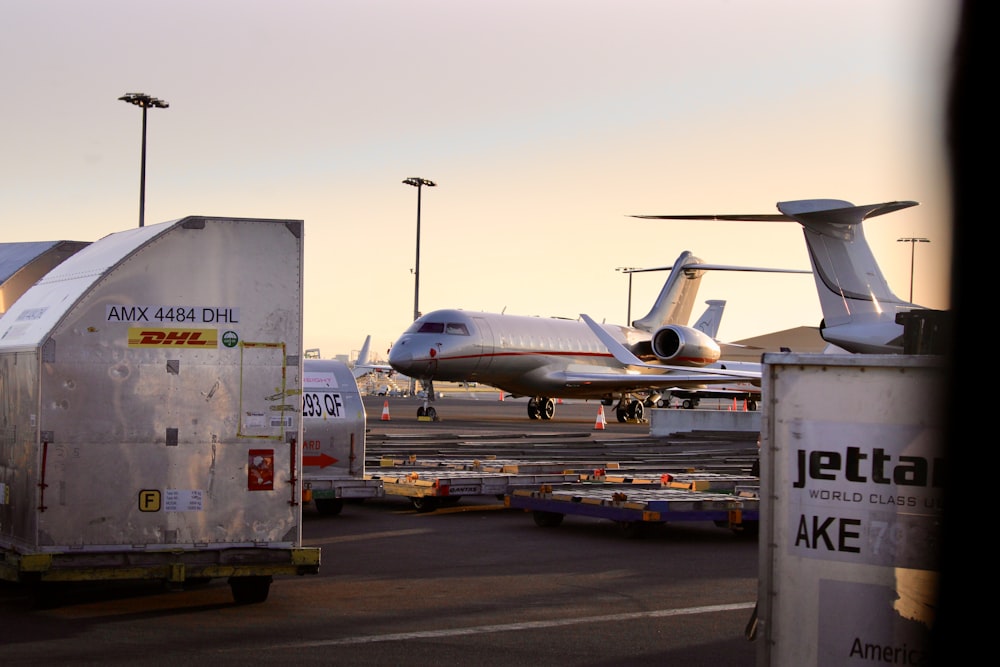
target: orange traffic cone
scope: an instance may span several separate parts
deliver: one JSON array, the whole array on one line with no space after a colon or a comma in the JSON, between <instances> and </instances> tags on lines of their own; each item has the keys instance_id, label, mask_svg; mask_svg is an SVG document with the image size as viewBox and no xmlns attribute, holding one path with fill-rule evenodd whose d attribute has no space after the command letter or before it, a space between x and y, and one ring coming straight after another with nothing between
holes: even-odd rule
<instances>
[{"instance_id":1,"label":"orange traffic cone","mask_svg":"<svg viewBox=\"0 0 1000 667\"><path fill-rule=\"evenodd\" d=\"M385 400L383 410L381 416L381 421L389 421L390 419L389 408L389 404L388 400Z\"/></svg>"},{"instance_id":2,"label":"orange traffic cone","mask_svg":"<svg viewBox=\"0 0 1000 667\"><path fill-rule=\"evenodd\" d=\"M502 391L500 391L499 396L499 402L503 402L504 400L504 392Z\"/></svg>"},{"instance_id":3,"label":"orange traffic cone","mask_svg":"<svg viewBox=\"0 0 1000 667\"><path fill-rule=\"evenodd\" d=\"M594 428L597 430L605 430L606 426L605 413L604 415L603 405L601 405L598 412Z\"/></svg>"}]
</instances>

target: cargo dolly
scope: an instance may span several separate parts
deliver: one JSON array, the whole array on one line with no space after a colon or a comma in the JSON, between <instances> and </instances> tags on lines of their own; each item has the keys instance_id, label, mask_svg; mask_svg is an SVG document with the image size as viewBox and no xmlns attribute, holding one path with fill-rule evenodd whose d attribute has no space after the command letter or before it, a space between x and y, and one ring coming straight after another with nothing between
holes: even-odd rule
<instances>
[{"instance_id":1,"label":"cargo dolly","mask_svg":"<svg viewBox=\"0 0 1000 667\"><path fill-rule=\"evenodd\" d=\"M323 476L319 475L310 475L303 480L303 503L314 502L317 512L322 515L333 516L341 513L344 506L345 501L362 501L367 499L384 497L384 488L381 480L368 475L357 477L346 475Z\"/></svg>"},{"instance_id":2,"label":"cargo dolly","mask_svg":"<svg viewBox=\"0 0 1000 667\"><path fill-rule=\"evenodd\" d=\"M516 489L504 496L505 506L531 511L536 525L543 527L560 526L566 514L611 520L617 524L625 537L640 537L652 526L673 522L696 521L709 521L738 533L756 535L759 517L759 500L755 487L748 487L736 493L706 492L674 488L652 488L614 484L579 483L559 486L543 485L537 489Z\"/></svg>"},{"instance_id":3,"label":"cargo dolly","mask_svg":"<svg viewBox=\"0 0 1000 667\"><path fill-rule=\"evenodd\" d=\"M417 512L429 512L443 505L449 506L457 504L463 496L495 496L501 499L508 493L518 488L529 487L535 488L543 484L557 484L579 481L579 473L553 473L525 475L483 472L472 470L440 469L416 469L408 471L382 472L370 476L381 481L385 495L402 496L408 498Z\"/></svg>"}]
</instances>

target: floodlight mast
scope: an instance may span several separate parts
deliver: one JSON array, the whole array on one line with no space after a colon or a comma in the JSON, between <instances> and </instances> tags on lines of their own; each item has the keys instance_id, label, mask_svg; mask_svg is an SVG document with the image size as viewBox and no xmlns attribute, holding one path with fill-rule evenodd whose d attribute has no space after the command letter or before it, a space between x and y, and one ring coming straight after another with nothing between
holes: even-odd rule
<instances>
[{"instance_id":1,"label":"floodlight mast","mask_svg":"<svg viewBox=\"0 0 1000 667\"><path fill-rule=\"evenodd\" d=\"M420 318L419 303L419 286L420 264L420 240L421 218L421 192L423 186L431 187L435 187L436 183L424 178L416 177L410 177L402 181L401 183L416 187L418 192L417 205L416 234L416 253L414 273L415 282L414 309L413 320Z\"/></svg>"},{"instance_id":2,"label":"floodlight mast","mask_svg":"<svg viewBox=\"0 0 1000 667\"><path fill-rule=\"evenodd\" d=\"M415 281L414 290L414 307L413 318L415 322L420 317L419 302L420 249L421 209L421 198L422 186L435 187L436 183L427 179L419 177L410 177L403 180L401 183L416 187L418 192L417 203L416 236L416 252L415 267L413 271ZM415 381L412 377L410 380L410 393L412 396L415 392Z\"/></svg>"},{"instance_id":3,"label":"floodlight mast","mask_svg":"<svg viewBox=\"0 0 1000 667\"><path fill-rule=\"evenodd\" d=\"M909 302L913 303L913 291L914 269L914 256L915 246L917 242L930 243L929 239L922 237L905 237L897 239L897 242L909 242L911 245L911 255L910 280Z\"/></svg>"},{"instance_id":4,"label":"floodlight mast","mask_svg":"<svg viewBox=\"0 0 1000 667\"><path fill-rule=\"evenodd\" d=\"M629 274L628 275L629 280L628 285L627 320L626 321L627 326L632 326L631 317L632 293L632 275L634 271L641 270L636 267L616 267L616 271Z\"/></svg>"},{"instance_id":5,"label":"floodlight mast","mask_svg":"<svg viewBox=\"0 0 1000 667\"><path fill-rule=\"evenodd\" d=\"M144 203L145 183L146 147L147 108L168 108L169 104L162 100L148 95L144 93L127 93L118 99L142 108L142 132L141 155L140 190L139 209L139 227L144 227Z\"/></svg>"}]
</instances>

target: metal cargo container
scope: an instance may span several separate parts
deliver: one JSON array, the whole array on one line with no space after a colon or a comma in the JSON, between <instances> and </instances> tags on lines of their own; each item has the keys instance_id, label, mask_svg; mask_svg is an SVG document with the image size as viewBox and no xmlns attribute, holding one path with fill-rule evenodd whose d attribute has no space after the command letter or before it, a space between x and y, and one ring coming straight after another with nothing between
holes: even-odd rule
<instances>
[{"instance_id":1,"label":"metal cargo container","mask_svg":"<svg viewBox=\"0 0 1000 667\"><path fill-rule=\"evenodd\" d=\"M939 569L945 469L943 391L946 373L942 358L923 355L811 354L764 354L763 393L765 397L761 446L761 497L759 607L757 618L758 664L795 667L888 664L926 665L933 626Z\"/></svg>"},{"instance_id":2,"label":"metal cargo container","mask_svg":"<svg viewBox=\"0 0 1000 667\"><path fill-rule=\"evenodd\" d=\"M304 427L303 440L304 501L313 501L320 514L335 515L341 512L345 500L359 500L383 496L383 486L381 480L368 478L365 471L366 412L355 377L347 364L336 360L304 359L302 415Z\"/></svg>"},{"instance_id":3,"label":"metal cargo container","mask_svg":"<svg viewBox=\"0 0 1000 667\"><path fill-rule=\"evenodd\" d=\"M0 243L0 316L4 313L22 294L54 267L86 246L88 242L69 241L65 241Z\"/></svg>"},{"instance_id":4,"label":"metal cargo container","mask_svg":"<svg viewBox=\"0 0 1000 667\"><path fill-rule=\"evenodd\" d=\"M0 319L0 578L26 582L121 579L160 579L173 583L227 576L237 603L266 600L272 575L316 573L320 551L301 547L301 418L303 221L191 217L111 234L84 248L43 276Z\"/></svg>"}]
</instances>

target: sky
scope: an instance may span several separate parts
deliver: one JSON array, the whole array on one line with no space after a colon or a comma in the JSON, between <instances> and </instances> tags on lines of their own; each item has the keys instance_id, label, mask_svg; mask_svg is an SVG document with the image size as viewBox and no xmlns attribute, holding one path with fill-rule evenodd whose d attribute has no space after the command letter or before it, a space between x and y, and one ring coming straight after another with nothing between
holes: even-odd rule
<instances>
[{"instance_id":1,"label":"sky","mask_svg":"<svg viewBox=\"0 0 1000 667\"><path fill-rule=\"evenodd\" d=\"M419 311L444 308L575 318L582 312L607 323L627 322L630 279L617 268L670 266L685 249L709 263L809 268L801 228L793 223L638 220L632 214L776 213L777 201L826 197L864 204L913 199L920 205L865 222L866 235L896 295L913 301L931 308L949 308L951 209L944 125L950 62L959 4L934 0L509 0L285 0L281 3L247 0L32 0L1 0L0 213L4 241L91 240L138 225L142 110L117 99L130 91L146 93L170 104L147 112L145 225L196 215L305 220L303 345L325 357L356 356L368 334L377 360L414 319L418 189L401 183L410 176L430 179L420 196ZM822 316L811 275L708 273L698 298L728 301L718 337L730 342L796 326L817 326ZM646 314L668 274L633 274L631 318ZM898 242L905 237L928 238L930 243Z\"/></svg>"}]
</instances>

